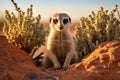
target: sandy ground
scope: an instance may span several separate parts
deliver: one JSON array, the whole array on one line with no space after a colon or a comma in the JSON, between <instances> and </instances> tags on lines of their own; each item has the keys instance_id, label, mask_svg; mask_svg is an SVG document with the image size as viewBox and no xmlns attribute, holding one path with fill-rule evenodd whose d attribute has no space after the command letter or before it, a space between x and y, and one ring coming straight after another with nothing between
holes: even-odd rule
<instances>
[{"instance_id":1,"label":"sandy ground","mask_svg":"<svg viewBox=\"0 0 120 80\"><path fill-rule=\"evenodd\" d=\"M41 67L43 66L36 67L32 59L26 52L19 49L9 44L4 36L0 36L0 80L120 80L120 41L115 41L107 42L103 43L96 47L96 49L89 55L80 62L76 63L72 65L67 69L66 70L62 69L58 70L54 70L53 68L45 69Z\"/></svg>"}]
</instances>

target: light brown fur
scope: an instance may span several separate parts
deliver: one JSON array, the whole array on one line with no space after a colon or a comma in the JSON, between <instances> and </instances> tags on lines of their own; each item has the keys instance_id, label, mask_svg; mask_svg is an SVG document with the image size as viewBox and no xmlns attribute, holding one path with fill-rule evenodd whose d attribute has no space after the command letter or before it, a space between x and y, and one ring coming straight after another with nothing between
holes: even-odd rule
<instances>
[{"instance_id":1,"label":"light brown fur","mask_svg":"<svg viewBox=\"0 0 120 80\"><path fill-rule=\"evenodd\" d=\"M48 37L47 44L48 53L46 54L44 59L43 62L43 66L47 68L53 66L54 66L55 69L61 68L61 67L65 68L69 68L67 67L72 63L76 62L78 59L78 57L75 50L74 41L70 31L70 26L71 22L69 16L66 14L60 13L56 13L58 14L54 14L51 18L50 23L50 33ZM57 18L59 21L55 24L52 22L54 18ZM63 21L64 19L62 18L68 19L68 23L64 24ZM60 29L60 27L61 26L64 28Z\"/></svg>"}]
</instances>

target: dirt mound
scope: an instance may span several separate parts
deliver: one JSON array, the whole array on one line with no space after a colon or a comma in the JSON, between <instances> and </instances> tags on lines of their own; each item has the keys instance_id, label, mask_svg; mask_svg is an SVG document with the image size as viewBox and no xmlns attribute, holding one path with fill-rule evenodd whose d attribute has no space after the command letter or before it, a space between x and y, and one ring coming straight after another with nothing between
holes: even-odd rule
<instances>
[{"instance_id":1,"label":"dirt mound","mask_svg":"<svg viewBox=\"0 0 120 80\"><path fill-rule=\"evenodd\" d=\"M44 70L44 69L40 67L36 67L33 61L29 55L23 51L18 49L15 47L10 45L5 38L6 37L0 36L0 80L120 80L120 41L113 41L104 43L100 45L89 55L80 62L72 65L67 69L65 70L61 69L59 70L55 70L52 68L51 68Z\"/></svg>"},{"instance_id":2,"label":"dirt mound","mask_svg":"<svg viewBox=\"0 0 120 80\"><path fill-rule=\"evenodd\" d=\"M120 80L120 42L118 41L110 41L112 42L107 42L100 45L87 57L84 59L79 63L73 65L68 69L66 71L58 72L59 74L60 80Z\"/></svg>"},{"instance_id":3,"label":"dirt mound","mask_svg":"<svg viewBox=\"0 0 120 80\"><path fill-rule=\"evenodd\" d=\"M30 56L23 51L18 49L15 47L10 45L5 38L6 37L0 36L0 80L23 80L22 78L26 75L30 75L39 71L40 69L36 67L35 66L33 61Z\"/></svg>"}]
</instances>

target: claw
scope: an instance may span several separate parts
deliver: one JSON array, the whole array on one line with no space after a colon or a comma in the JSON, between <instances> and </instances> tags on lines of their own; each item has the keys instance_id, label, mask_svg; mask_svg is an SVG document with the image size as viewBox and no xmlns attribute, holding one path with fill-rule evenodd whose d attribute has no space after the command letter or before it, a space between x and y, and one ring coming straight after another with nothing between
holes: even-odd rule
<instances>
[{"instance_id":1,"label":"claw","mask_svg":"<svg viewBox=\"0 0 120 80\"><path fill-rule=\"evenodd\" d=\"M69 64L66 64L62 66L64 67L62 68L67 69L69 66Z\"/></svg>"},{"instance_id":2,"label":"claw","mask_svg":"<svg viewBox=\"0 0 120 80\"><path fill-rule=\"evenodd\" d=\"M61 67L61 65L56 65L55 64L54 69L60 69Z\"/></svg>"}]
</instances>

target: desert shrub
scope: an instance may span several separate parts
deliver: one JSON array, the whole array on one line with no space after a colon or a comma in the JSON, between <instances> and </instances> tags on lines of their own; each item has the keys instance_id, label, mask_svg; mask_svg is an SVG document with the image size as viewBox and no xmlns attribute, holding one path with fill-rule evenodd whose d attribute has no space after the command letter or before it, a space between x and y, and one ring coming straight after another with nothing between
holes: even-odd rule
<instances>
[{"instance_id":1,"label":"desert shrub","mask_svg":"<svg viewBox=\"0 0 120 80\"><path fill-rule=\"evenodd\" d=\"M10 43L26 51L26 52L30 53L34 46L41 46L39 45L44 44L45 38L45 31L43 30L43 26L40 22L41 17L39 14L37 17L33 17L32 7L34 6L30 5L30 9L29 7L26 12L21 11L21 10L14 1L15 0L11 0L11 1L15 7L16 11L17 11L17 15L16 16L13 12L11 13L10 14L8 10L5 11L5 22L3 27L3 31L6 37Z\"/></svg>"},{"instance_id":2,"label":"desert shrub","mask_svg":"<svg viewBox=\"0 0 120 80\"><path fill-rule=\"evenodd\" d=\"M2 19L0 19L0 31L1 31L3 26L4 20Z\"/></svg>"},{"instance_id":3,"label":"desert shrub","mask_svg":"<svg viewBox=\"0 0 120 80\"><path fill-rule=\"evenodd\" d=\"M80 56L82 57L86 55L90 52L94 50L95 46L97 46L99 43L107 41L116 40L120 40L120 16L117 4L116 6L112 11L108 12L108 10L105 10L102 6L101 8L96 14L93 10L91 14L92 15L87 16L89 17L84 17L80 18L80 24L76 26L76 38L77 46L77 50Z\"/></svg>"}]
</instances>

